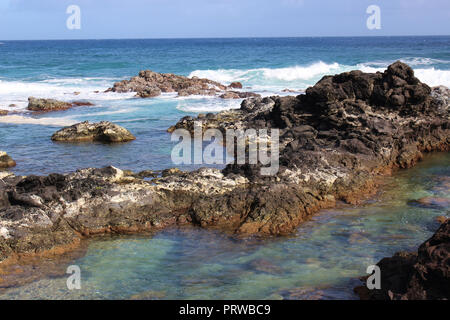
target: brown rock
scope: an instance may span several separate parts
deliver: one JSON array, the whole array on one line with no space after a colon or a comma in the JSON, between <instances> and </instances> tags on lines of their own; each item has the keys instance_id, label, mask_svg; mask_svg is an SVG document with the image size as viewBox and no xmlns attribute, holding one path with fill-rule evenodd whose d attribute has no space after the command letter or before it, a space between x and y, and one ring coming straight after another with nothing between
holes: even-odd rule
<instances>
[{"instance_id":1,"label":"brown rock","mask_svg":"<svg viewBox=\"0 0 450 320\"><path fill-rule=\"evenodd\" d=\"M92 102L82 101L73 101L72 104L74 106L93 106L96 104L90 103Z\"/></svg>"},{"instance_id":2,"label":"brown rock","mask_svg":"<svg viewBox=\"0 0 450 320\"><path fill-rule=\"evenodd\" d=\"M429 197L428 197L425 197L412 202L425 207L436 208L450 208L450 198Z\"/></svg>"},{"instance_id":3,"label":"brown rock","mask_svg":"<svg viewBox=\"0 0 450 320\"><path fill-rule=\"evenodd\" d=\"M445 223L446 222L448 218L445 216L438 216L437 218L436 216L436 221L441 224Z\"/></svg>"},{"instance_id":4,"label":"brown rock","mask_svg":"<svg viewBox=\"0 0 450 320\"><path fill-rule=\"evenodd\" d=\"M72 104L67 102L60 101L52 99L38 99L33 97L29 97L28 99L29 103L27 109L33 111L46 112L53 111L66 110L72 107Z\"/></svg>"},{"instance_id":5,"label":"brown rock","mask_svg":"<svg viewBox=\"0 0 450 320\"><path fill-rule=\"evenodd\" d=\"M238 93L234 92L230 92L232 91L228 92L227 92L221 95L220 98L227 99L239 99L240 97Z\"/></svg>"},{"instance_id":6,"label":"brown rock","mask_svg":"<svg viewBox=\"0 0 450 320\"><path fill-rule=\"evenodd\" d=\"M2 151L0 151L0 168L4 168L13 167L17 164L16 163L6 152Z\"/></svg>"},{"instance_id":7,"label":"brown rock","mask_svg":"<svg viewBox=\"0 0 450 320\"><path fill-rule=\"evenodd\" d=\"M233 82L227 87L235 89L242 89L243 87L242 83L238 82Z\"/></svg>"},{"instance_id":8,"label":"brown rock","mask_svg":"<svg viewBox=\"0 0 450 320\"><path fill-rule=\"evenodd\" d=\"M64 128L56 132L51 138L53 141L72 142L98 141L107 143L124 142L135 140L135 138L129 131L122 127L107 121L103 121L98 123L90 123L86 120L85 122L79 123L69 127Z\"/></svg>"}]
</instances>

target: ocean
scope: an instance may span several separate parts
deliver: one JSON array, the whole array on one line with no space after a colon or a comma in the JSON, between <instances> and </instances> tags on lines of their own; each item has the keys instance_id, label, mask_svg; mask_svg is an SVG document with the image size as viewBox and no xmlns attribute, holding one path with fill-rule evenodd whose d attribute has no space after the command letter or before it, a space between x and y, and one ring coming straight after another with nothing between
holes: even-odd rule
<instances>
[{"instance_id":1,"label":"ocean","mask_svg":"<svg viewBox=\"0 0 450 320\"><path fill-rule=\"evenodd\" d=\"M241 101L199 96L178 98L172 93L149 99L134 98L132 93L104 93L114 82L132 77L144 69L167 73L204 77L228 84L234 81L242 82L246 90L264 95L286 95L284 89L296 90L299 94L326 75L357 69L368 72L383 71L392 61L401 60L411 65L419 79L431 86L442 85L450 86L450 36L432 37L274 38L138 40L29 41L0 41L0 108L12 112L0 118L0 147L14 158L18 165L10 170L18 175L62 173L82 168L112 165L128 170L162 169L173 167L170 156L173 144L166 130L183 116L239 108ZM86 255L70 263L80 266L82 273L82 290L67 291L65 277L47 277L23 286L0 291L0 299L130 299L356 299L352 288L359 284L358 277L364 275L368 266L401 250L413 250L437 230L436 216L449 214L450 208L426 208L411 204L411 200L427 197L449 197L450 159L449 154L438 154L430 157L416 167L386 179L386 186L375 198L361 206L344 205L332 210L325 210L300 227L292 236L264 239L230 237L219 232L197 228L166 230L152 236L122 236L101 238L90 241ZM130 143L109 145L94 143L69 144L51 142L50 135L61 127L85 120L93 121L108 120L128 128L138 139ZM28 96L69 101L82 100L93 102L95 106L74 108L69 110L44 114L30 114L26 110ZM196 167L186 166L180 168L190 170Z\"/></svg>"}]
</instances>

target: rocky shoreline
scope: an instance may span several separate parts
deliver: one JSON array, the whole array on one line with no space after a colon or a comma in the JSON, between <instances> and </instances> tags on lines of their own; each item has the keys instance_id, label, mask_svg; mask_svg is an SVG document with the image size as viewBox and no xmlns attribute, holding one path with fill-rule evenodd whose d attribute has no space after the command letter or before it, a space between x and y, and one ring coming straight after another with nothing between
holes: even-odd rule
<instances>
[{"instance_id":1,"label":"rocky shoreline","mask_svg":"<svg viewBox=\"0 0 450 320\"><path fill-rule=\"evenodd\" d=\"M381 268L381 289L368 290L366 286L361 286L354 289L361 299L366 300L446 300L450 298L450 219L446 219L433 236L422 244L419 248L417 252L401 252L397 253L392 257L382 259L377 265ZM368 277L365 277L361 280L366 281Z\"/></svg>"},{"instance_id":2,"label":"rocky shoreline","mask_svg":"<svg viewBox=\"0 0 450 320\"><path fill-rule=\"evenodd\" d=\"M93 104L89 102L81 101L66 102L53 99L45 99L41 98L29 97L28 100L28 105L27 110L37 112L44 112L61 111L69 109L73 107L84 106L93 106Z\"/></svg>"},{"instance_id":3,"label":"rocky shoreline","mask_svg":"<svg viewBox=\"0 0 450 320\"><path fill-rule=\"evenodd\" d=\"M386 72L373 74L356 71L325 77L303 95L288 97L253 98L244 101L240 109L214 114L201 115L196 119L188 117L181 119L169 132L181 127L192 132L195 121L201 120L204 130L211 128L227 129L266 128L280 128L280 171L274 176L260 176L260 165L228 165L224 170L202 169L192 172L166 171L164 175L146 179L145 175L109 167L101 169L83 169L70 174L53 174L43 177L34 176L20 177L8 173L0 182L0 269L28 257L52 252L61 253L77 247L82 239L95 235L109 233L132 233L158 230L171 226L191 225L214 228L241 235L282 235L292 233L298 225L320 209L334 206L339 199L353 204L376 189L376 178L394 169L411 167L422 158L424 152L449 151L450 127L448 88L432 89L418 80L409 66L398 62L390 66ZM129 82L123 82L116 90L124 86L129 91Z\"/></svg>"},{"instance_id":4,"label":"rocky shoreline","mask_svg":"<svg viewBox=\"0 0 450 320\"><path fill-rule=\"evenodd\" d=\"M178 93L178 96L202 95L207 96L218 96L224 99L236 99L254 97L259 97L259 95L251 92L236 91L235 89L243 89L242 83L234 82L227 86L215 81L194 77L190 78L178 75L154 72L150 70L142 70L138 76L133 77L129 80L125 80L115 83L112 88L107 89L106 92L117 92L121 93L130 92L136 92L136 97L147 98L157 97L163 93Z\"/></svg>"}]
</instances>

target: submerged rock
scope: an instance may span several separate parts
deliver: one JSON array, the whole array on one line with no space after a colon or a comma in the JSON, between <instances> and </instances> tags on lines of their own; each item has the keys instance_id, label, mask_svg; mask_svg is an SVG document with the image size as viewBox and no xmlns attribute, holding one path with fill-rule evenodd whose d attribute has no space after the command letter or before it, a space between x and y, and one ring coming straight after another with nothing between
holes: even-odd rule
<instances>
[{"instance_id":1,"label":"submerged rock","mask_svg":"<svg viewBox=\"0 0 450 320\"><path fill-rule=\"evenodd\" d=\"M412 204L414 204L425 207L430 208L440 209L445 208L450 208L450 198L429 197L425 197L417 200L411 201Z\"/></svg>"},{"instance_id":2,"label":"submerged rock","mask_svg":"<svg viewBox=\"0 0 450 320\"><path fill-rule=\"evenodd\" d=\"M218 82L207 79L201 79L197 77L188 78L188 77L172 74L159 73L149 70L145 70L140 72L138 76L134 77L129 80L125 80L115 83L113 87L108 89L107 91L117 92L121 93L126 92L136 92L137 97L145 98L149 98L158 96L162 93L166 93L177 92L179 96L200 95L218 95L222 93L221 98L232 99L245 98L251 95L256 97L256 94L240 92L224 92L229 89L242 88L242 84L237 82L232 83L228 87Z\"/></svg>"},{"instance_id":3,"label":"submerged rock","mask_svg":"<svg viewBox=\"0 0 450 320\"><path fill-rule=\"evenodd\" d=\"M233 82L227 87L235 89L242 89L243 87L242 83L238 82Z\"/></svg>"},{"instance_id":4,"label":"submerged rock","mask_svg":"<svg viewBox=\"0 0 450 320\"><path fill-rule=\"evenodd\" d=\"M165 298L166 296L166 292L164 291L148 291L144 292L132 295L129 299L130 300L160 300Z\"/></svg>"},{"instance_id":5,"label":"submerged rock","mask_svg":"<svg viewBox=\"0 0 450 320\"><path fill-rule=\"evenodd\" d=\"M119 142L125 142L135 140L135 137L126 129L120 126L110 122L104 121L97 123L90 123L86 121L62 129L53 134L51 138L53 141L74 142L96 141L108 143Z\"/></svg>"},{"instance_id":6,"label":"submerged rock","mask_svg":"<svg viewBox=\"0 0 450 320\"><path fill-rule=\"evenodd\" d=\"M259 272L271 274L279 274L282 272L282 268L274 263L274 262L264 259L256 259L254 260L253 260L248 264L249 268L250 268Z\"/></svg>"},{"instance_id":7,"label":"submerged rock","mask_svg":"<svg viewBox=\"0 0 450 320\"><path fill-rule=\"evenodd\" d=\"M96 105L92 103L87 101L73 101L72 104L74 106L93 106Z\"/></svg>"},{"instance_id":8,"label":"submerged rock","mask_svg":"<svg viewBox=\"0 0 450 320\"><path fill-rule=\"evenodd\" d=\"M13 167L17 164L16 163L6 152L2 151L0 151L0 168L6 168Z\"/></svg>"},{"instance_id":9,"label":"submerged rock","mask_svg":"<svg viewBox=\"0 0 450 320\"><path fill-rule=\"evenodd\" d=\"M447 219L433 236L419 247L418 252L410 253L397 253L392 257L383 259L377 264L381 270L381 290L369 290L364 286L355 288L355 292L357 292L362 299L385 300L434 300L441 299L446 300L450 299L450 219Z\"/></svg>"}]
</instances>

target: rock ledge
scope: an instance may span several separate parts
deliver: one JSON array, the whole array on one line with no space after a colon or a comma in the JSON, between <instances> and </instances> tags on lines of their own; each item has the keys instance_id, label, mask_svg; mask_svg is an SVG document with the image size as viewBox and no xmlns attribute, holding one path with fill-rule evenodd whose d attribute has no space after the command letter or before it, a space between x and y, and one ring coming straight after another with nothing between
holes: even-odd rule
<instances>
[{"instance_id":1,"label":"rock ledge","mask_svg":"<svg viewBox=\"0 0 450 320\"><path fill-rule=\"evenodd\" d=\"M53 134L51 138L53 141L72 142L78 142L95 141L108 143L123 142L131 141L136 139L128 130L120 126L107 121L103 121L98 123L90 123L86 121L62 129Z\"/></svg>"}]
</instances>

